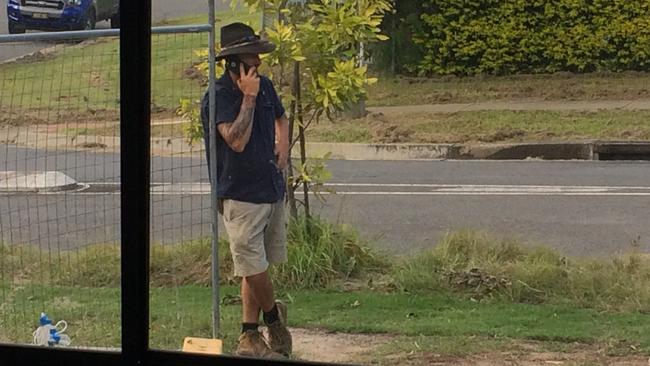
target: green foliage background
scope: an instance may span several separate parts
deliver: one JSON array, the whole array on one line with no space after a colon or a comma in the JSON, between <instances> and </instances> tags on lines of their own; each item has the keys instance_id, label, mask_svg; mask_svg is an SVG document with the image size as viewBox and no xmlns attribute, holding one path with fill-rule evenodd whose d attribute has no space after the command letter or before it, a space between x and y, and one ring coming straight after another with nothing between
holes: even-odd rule
<instances>
[{"instance_id":1,"label":"green foliage background","mask_svg":"<svg viewBox=\"0 0 650 366\"><path fill-rule=\"evenodd\" d=\"M397 55L414 54L410 49L414 47L422 54L418 61L407 64L404 69L421 74L454 75L535 73L611 71L615 72L628 70L641 71L650 71L650 3L646 0L433 0L418 1L407 0L397 10L400 27L405 27L411 36L410 40L403 38L398 43ZM420 19L412 19L413 6ZM385 21L383 27L389 31L391 24Z\"/></svg>"},{"instance_id":2,"label":"green foliage background","mask_svg":"<svg viewBox=\"0 0 650 366\"><path fill-rule=\"evenodd\" d=\"M417 66L422 58L424 49L420 46L414 43L413 35L425 32L421 18L424 8L421 0L400 0L393 2L394 11L385 15L381 26L383 33L389 36L390 40L386 42L382 42L372 45L371 50L374 68L378 70L391 70L393 53L394 51L394 64L396 73L410 73L417 70Z\"/></svg>"}]
</instances>

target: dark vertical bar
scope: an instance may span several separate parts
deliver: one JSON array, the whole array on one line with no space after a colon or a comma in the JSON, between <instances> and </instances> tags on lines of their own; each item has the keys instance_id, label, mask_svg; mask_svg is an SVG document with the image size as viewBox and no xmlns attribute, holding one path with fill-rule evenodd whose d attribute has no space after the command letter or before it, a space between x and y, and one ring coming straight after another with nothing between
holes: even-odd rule
<instances>
[{"instance_id":1,"label":"dark vertical bar","mask_svg":"<svg viewBox=\"0 0 650 366\"><path fill-rule=\"evenodd\" d=\"M391 70L392 76L396 76L396 35L397 37L396 30L396 22L397 14L391 14L392 21L391 40Z\"/></svg>"},{"instance_id":2,"label":"dark vertical bar","mask_svg":"<svg viewBox=\"0 0 650 366\"><path fill-rule=\"evenodd\" d=\"M120 9L121 24L120 43L121 109L120 137L121 155L121 273L122 295L122 354L125 365L140 365L144 363L148 349L149 327L149 242L150 198L149 194L150 176L150 106L151 88L150 84L151 66L151 0L139 0L137 1L122 1Z\"/></svg>"},{"instance_id":3,"label":"dark vertical bar","mask_svg":"<svg viewBox=\"0 0 650 366\"><path fill-rule=\"evenodd\" d=\"M209 126L208 142L210 158L208 159L209 171L214 172L210 175L211 191L211 221L213 234L212 239L212 307L213 329L213 338L219 338L220 330L220 300L219 267L219 250L218 217L217 176L217 155L216 136L217 132L215 120L216 118L216 96L215 73L216 68L215 63L216 50L215 46L216 38L216 29L215 0L208 0L209 10L209 23L212 28L209 35Z\"/></svg>"}]
</instances>

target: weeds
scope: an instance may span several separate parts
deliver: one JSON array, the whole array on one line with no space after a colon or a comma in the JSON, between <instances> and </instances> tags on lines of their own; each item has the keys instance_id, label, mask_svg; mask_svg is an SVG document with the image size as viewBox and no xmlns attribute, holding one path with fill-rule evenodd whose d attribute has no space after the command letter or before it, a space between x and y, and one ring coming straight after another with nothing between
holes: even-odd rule
<instances>
[{"instance_id":1,"label":"weeds","mask_svg":"<svg viewBox=\"0 0 650 366\"><path fill-rule=\"evenodd\" d=\"M273 269L274 282L281 288L299 289L327 287L336 280L359 276L369 271L374 271L388 266L387 260L379 256L362 242L358 234L348 226L330 224L318 219L310 219L300 218L289 223L288 242L288 262ZM0 272L6 282L21 283L44 283L61 286L98 287L120 287L120 249L118 244L92 245L92 246L53 254L30 246L0 246L2 257ZM206 238L173 245L152 245L150 260L150 282L153 287L168 287L190 285L207 286L211 285L211 239ZM233 275L233 266L228 241L219 240L220 284L233 284L237 282Z\"/></svg>"},{"instance_id":2,"label":"weeds","mask_svg":"<svg viewBox=\"0 0 650 366\"><path fill-rule=\"evenodd\" d=\"M346 225L333 225L317 218L308 219L300 217L290 222L288 236L288 262L274 269L273 274L276 283L287 288L317 288L329 286L334 280L360 276L365 273L381 271L389 266L388 260L376 253L363 243L357 232Z\"/></svg>"},{"instance_id":3,"label":"weeds","mask_svg":"<svg viewBox=\"0 0 650 366\"><path fill-rule=\"evenodd\" d=\"M389 285L381 288L423 293L432 292L465 294L478 301L500 300L515 303L561 303L607 311L650 312L650 257L637 252L606 259L570 259L549 248L524 246L512 239L498 239L478 232L464 231L448 234L436 247L394 263L365 244L355 230L345 225L335 225L322 220L301 217L289 223L288 238L288 262L270 268L277 289L321 289L335 286L348 280L368 280L364 288L373 288L371 280L389 278ZM68 252L50 253L27 246L0 246L2 283L90 287L120 287L120 258L118 245L98 245ZM153 245L151 252L151 287L211 286L211 243L208 238L175 245ZM221 284L238 284L232 273L232 261L227 241L221 240L219 244Z\"/></svg>"},{"instance_id":4,"label":"weeds","mask_svg":"<svg viewBox=\"0 0 650 366\"><path fill-rule=\"evenodd\" d=\"M487 235L470 231L463 231L447 235L435 248L404 260L395 267L391 274L399 289L415 292L438 291L449 291L466 293L478 300L494 298L520 303L568 302L583 307L605 310L650 312L650 258L638 253L617 256L612 259L571 259L564 257L553 249L540 247L527 248L510 239L496 239Z\"/></svg>"}]
</instances>

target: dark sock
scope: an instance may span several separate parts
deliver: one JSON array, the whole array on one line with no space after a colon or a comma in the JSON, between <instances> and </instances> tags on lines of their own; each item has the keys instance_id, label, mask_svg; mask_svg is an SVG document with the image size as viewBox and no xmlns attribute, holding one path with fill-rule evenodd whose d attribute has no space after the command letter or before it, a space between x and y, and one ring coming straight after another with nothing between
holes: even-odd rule
<instances>
[{"instance_id":1,"label":"dark sock","mask_svg":"<svg viewBox=\"0 0 650 366\"><path fill-rule=\"evenodd\" d=\"M269 312L263 312L263 318L266 325L269 325L279 320L279 316L277 306L275 303L273 307Z\"/></svg>"},{"instance_id":2,"label":"dark sock","mask_svg":"<svg viewBox=\"0 0 650 366\"><path fill-rule=\"evenodd\" d=\"M242 323L242 333L244 333L247 331L257 331L259 326L258 323Z\"/></svg>"}]
</instances>

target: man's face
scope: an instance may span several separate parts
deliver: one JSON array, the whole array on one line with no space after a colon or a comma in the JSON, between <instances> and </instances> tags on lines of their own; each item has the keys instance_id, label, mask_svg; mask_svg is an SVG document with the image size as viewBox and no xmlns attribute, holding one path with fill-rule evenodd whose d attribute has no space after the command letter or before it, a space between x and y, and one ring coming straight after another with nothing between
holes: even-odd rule
<instances>
[{"instance_id":1,"label":"man's face","mask_svg":"<svg viewBox=\"0 0 650 366\"><path fill-rule=\"evenodd\" d=\"M240 54L239 56L240 60L249 66L258 68L261 64L261 62L260 58L258 54Z\"/></svg>"}]
</instances>

